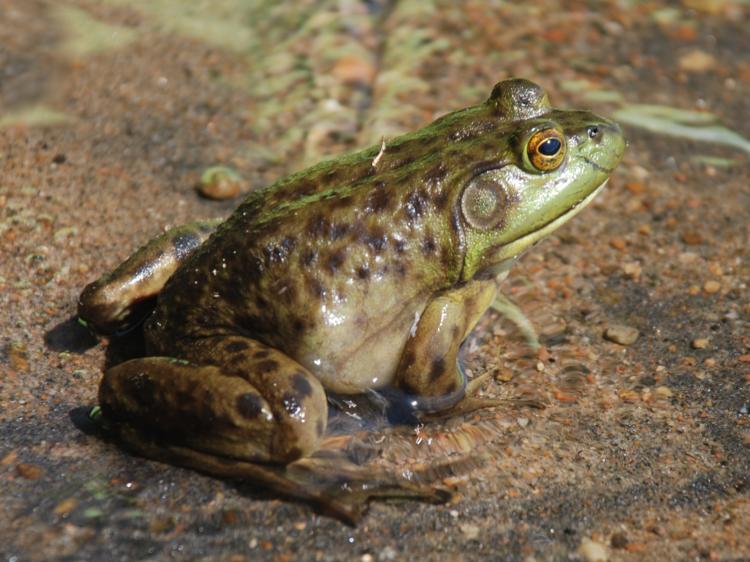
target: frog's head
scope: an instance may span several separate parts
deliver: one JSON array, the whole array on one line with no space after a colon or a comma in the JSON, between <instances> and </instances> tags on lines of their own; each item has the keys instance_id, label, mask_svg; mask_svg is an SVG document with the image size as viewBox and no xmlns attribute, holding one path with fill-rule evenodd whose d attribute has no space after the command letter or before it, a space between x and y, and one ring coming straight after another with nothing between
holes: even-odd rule
<instances>
[{"instance_id":1,"label":"frog's head","mask_svg":"<svg viewBox=\"0 0 750 562\"><path fill-rule=\"evenodd\" d=\"M485 161L463 184L458 203L466 246L462 278L469 279L477 275L500 271L509 264L522 252L574 216L594 198L622 157L626 142L618 125L587 111L552 109L544 89L526 80L512 79L498 83L483 107L501 123L493 132L499 139L496 156Z\"/></svg>"}]
</instances>

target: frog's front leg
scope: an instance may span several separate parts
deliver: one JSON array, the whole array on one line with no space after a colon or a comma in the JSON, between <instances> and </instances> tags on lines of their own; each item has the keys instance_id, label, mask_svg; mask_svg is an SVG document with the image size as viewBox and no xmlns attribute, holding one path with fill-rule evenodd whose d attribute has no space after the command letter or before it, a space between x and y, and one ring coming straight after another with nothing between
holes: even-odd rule
<instances>
[{"instance_id":1,"label":"frog's front leg","mask_svg":"<svg viewBox=\"0 0 750 562\"><path fill-rule=\"evenodd\" d=\"M485 280L473 280L459 287L443 293L429 302L414 328L402 354L396 378L396 386L409 395L413 406L422 411L431 412L446 410L456 405L464 396L466 389L466 380L456 358L461 345L486 310L492 303L497 293L497 285L493 279Z\"/></svg>"},{"instance_id":2,"label":"frog's front leg","mask_svg":"<svg viewBox=\"0 0 750 562\"><path fill-rule=\"evenodd\" d=\"M162 357L150 357L131 360L109 369L100 384L99 399L104 418L126 444L148 456L160 456L172 447L178 447L185 458L185 451L196 451L182 463L212 473L217 461L239 460L257 462L286 463L315 451L328 423L325 391L319 381L302 366L284 354L253 339L237 336L205 338L190 345L188 361Z\"/></svg>"},{"instance_id":3,"label":"frog's front leg","mask_svg":"<svg viewBox=\"0 0 750 562\"><path fill-rule=\"evenodd\" d=\"M150 302L161 290L168 279L174 272L208 237L220 222L218 219L217 220L197 221L173 228L155 238L139 249L113 271L104 275L84 288L78 300L78 318L97 333L106 334L126 331L141 321L150 308Z\"/></svg>"}]
</instances>

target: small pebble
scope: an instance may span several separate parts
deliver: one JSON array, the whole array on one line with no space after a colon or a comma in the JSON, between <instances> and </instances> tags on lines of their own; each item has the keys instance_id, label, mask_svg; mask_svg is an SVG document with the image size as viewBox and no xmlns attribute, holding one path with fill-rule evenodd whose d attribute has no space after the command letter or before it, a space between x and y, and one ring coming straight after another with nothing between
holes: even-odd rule
<instances>
[{"instance_id":1,"label":"small pebble","mask_svg":"<svg viewBox=\"0 0 750 562\"><path fill-rule=\"evenodd\" d=\"M236 197L240 192L242 180L238 173L232 169L224 166L213 166L205 170L201 177L200 182L197 188L200 194L210 199L219 200L223 200Z\"/></svg>"},{"instance_id":2,"label":"small pebble","mask_svg":"<svg viewBox=\"0 0 750 562\"><path fill-rule=\"evenodd\" d=\"M398 557L398 552L394 548L390 546L385 546L378 555L378 561L387 561L394 560Z\"/></svg>"},{"instance_id":3,"label":"small pebble","mask_svg":"<svg viewBox=\"0 0 750 562\"><path fill-rule=\"evenodd\" d=\"M673 392L668 387L664 386L659 386L654 389L654 393L657 397L664 398L670 398L673 396Z\"/></svg>"},{"instance_id":4,"label":"small pebble","mask_svg":"<svg viewBox=\"0 0 750 562\"><path fill-rule=\"evenodd\" d=\"M36 465L25 463L21 463L16 466L16 473L21 477L28 480L36 480L42 477L43 472L42 468Z\"/></svg>"},{"instance_id":5,"label":"small pebble","mask_svg":"<svg viewBox=\"0 0 750 562\"><path fill-rule=\"evenodd\" d=\"M525 428L529 423L529 419L527 418L518 418L516 421L519 426L523 428Z\"/></svg>"},{"instance_id":6,"label":"small pebble","mask_svg":"<svg viewBox=\"0 0 750 562\"><path fill-rule=\"evenodd\" d=\"M609 245L613 248L619 250L623 250L626 246L626 242L623 238L617 237L610 239Z\"/></svg>"},{"instance_id":7,"label":"small pebble","mask_svg":"<svg viewBox=\"0 0 750 562\"><path fill-rule=\"evenodd\" d=\"M621 325L612 325L607 327L604 333L604 338L615 343L626 346L631 345L636 342L640 334L637 329L629 326Z\"/></svg>"},{"instance_id":8,"label":"small pebble","mask_svg":"<svg viewBox=\"0 0 750 562\"><path fill-rule=\"evenodd\" d=\"M709 340L706 338L697 338L692 340L691 345L692 349L703 349L707 348L709 344Z\"/></svg>"},{"instance_id":9,"label":"small pebble","mask_svg":"<svg viewBox=\"0 0 750 562\"><path fill-rule=\"evenodd\" d=\"M74 498L71 497L64 500L57 504L53 511L54 514L62 516L69 514L72 510L76 508L79 502Z\"/></svg>"},{"instance_id":10,"label":"small pebble","mask_svg":"<svg viewBox=\"0 0 750 562\"><path fill-rule=\"evenodd\" d=\"M609 559L609 553L607 547L602 543L586 538L584 538L578 549L578 553L588 562L607 562Z\"/></svg>"},{"instance_id":11,"label":"small pebble","mask_svg":"<svg viewBox=\"0 0 750 562\"><path fill-rule=\"evenodd\" d=\"M473 524L469 523L463 523L459 525L459 528L463 534L466 540L473 540L478 538L479 534L479 527Z\"/></svg>"},{"instance_id":12,"label":"small pebble","mask_svg":"<svg viewBox=\"0 0 750 562\"><path fill-rule=\"evenodd\" d=\"M705 51L699 49L695 49L690 51L679 58L678 63L680 69L689 72L704 72L713 68L716 64L716 59L710 54Z\"/></svg>"},{"instance_id":13,"label":"small pebble","mask_svg":"<svg viewBox=\"0 0 750 562\"><path fill-rule=\"evenodd\" d=\"M693 246L694 245L699 245L703 243L704 239L700 232L694 231L686 231L681 235L682 240L685 244Z\"/></svg>"},{"instance_id":14,"label":"small pebble","mask_svg":"<svg viewBox=\"0 0 750 562\"><path fill-rule=\"evenodd\" d=\"M704 283L703 290L708 294L714 294L718 292L721 288L721 284L719 282L711 280Z\"/></svg>"},{"instance_id":15,"label":"small pebble","mask_svg":"<svg viewBox=\"0 0 750 562\"><path fill-rule=\"evenodd\" d=\"M623 533L616 533L611 536L610 543L613 548L623 549L627 546L628 542L627 536Z\"/></svg>"},{"instance_id":16,"label":"small pebble","mask_svg":"<svg viewBox=\"0 0 750 562\"><path fill-rule=\"evenodd\" d=\"M641 276L642 268L640 264L636 262L630 262L623 264L622 269L625 274L629 277L633 279L637 279Z\"/></svg>"},{"instance_id":17,"label":"small pebble","mask_svg":"<svg viewBox=\"0 0 750 562\"><path fill-rule=\"evenodd\" d=\"M508 382L512 380L514 375L512 371L506 369L496 372L495 379L501 382Z\"/></svg>"}]
</instances>

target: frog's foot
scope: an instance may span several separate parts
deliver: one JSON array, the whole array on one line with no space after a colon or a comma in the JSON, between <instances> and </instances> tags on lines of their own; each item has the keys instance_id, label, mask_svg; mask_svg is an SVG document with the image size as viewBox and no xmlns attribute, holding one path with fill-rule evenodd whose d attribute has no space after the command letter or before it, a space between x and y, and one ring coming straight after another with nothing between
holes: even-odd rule
<instances>
[{"instance_id":1,"label":"frog's foot","mask_svg":"<svg viewBox=\"0 0 750 562\"><path fill-rule=\"evenodd\" d=\"M539 350L541 346L535 329L530 321L520 308L507 297L498 292L490 307L512 323L517 327L523 336L528 346L535 352Z\"/></svg>"},{"instance_id":2,"label":"frog's foot","mask_svg":"<svg viewBox=\"0 0 750 562\"><path fill-rule=\"evenodd\" d=\"M471 380L466 386L466 392L464 398L459 402L449 409L438 412L424 414L420 417L426 421L436 421L473 412L478 410L500 406L513 409L524 408L544 409L546 406L543 401L532 399L505 399L480 397L476 396L482 387L491 377L490 373L486 373Z\"/></svg>"},{"instance_id":3,"label":"frog's foot","mask_svg":"<svg viewBox=\"0 0 750 562\"><path fill-rule=\"evenodd\" d=\"M122 443L132 452L144 457L196 470L210 475L249 483L289 499L309 503L322 513L354 526L360 521L372 499L407 499L436 504L445 503L453 496L449 490L431 485L418 478L412 481L378 468L355 465L341 454L306 457L286 465L259 463L202 452L192 448L172 444L146 430L125 423L115 424L109 423L101 414L96 419L103 429Z\"/></svg>"}]
</instances>

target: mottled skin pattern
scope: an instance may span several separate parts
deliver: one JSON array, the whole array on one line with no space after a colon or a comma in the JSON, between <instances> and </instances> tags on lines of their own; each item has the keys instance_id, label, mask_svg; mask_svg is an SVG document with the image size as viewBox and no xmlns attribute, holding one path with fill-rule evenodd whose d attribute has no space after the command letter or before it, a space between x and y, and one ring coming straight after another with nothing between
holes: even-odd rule
<instances>
[{"instance_id":1,"label":"mottled skin pattern","mask_svg":"<svg viewBox=\"0 0 750 562\"><path fill-rule=\"evenodd\" d=\"M150 258L173 245L169 233L82 293L79 313L92 328L111 331L138 300L141 283L131 274L140 267L161 270L163 286L154 311L144 324L149 357L131 360L107 371L99 391L104 417L125 428L130 444L140 439L135 427L204 457L285 463L314 451L327 425L326 389L346 394L393 385L412 398L415 408L434 411L449 409L462 399L466 382L456 363L458 348L497 294L496 276L508 268L518 254L574 215L591 200L622 156L624 141L617 125L587 112L552 110L543 90L526 80L500 82L485 103L444 116L424 129L387 142L383 153L380 146L315 166L250 195L227 221L191 255L165 261L162 269ZM211 471L209 463L190 462Z\"/></svg>"}]
</instances>

